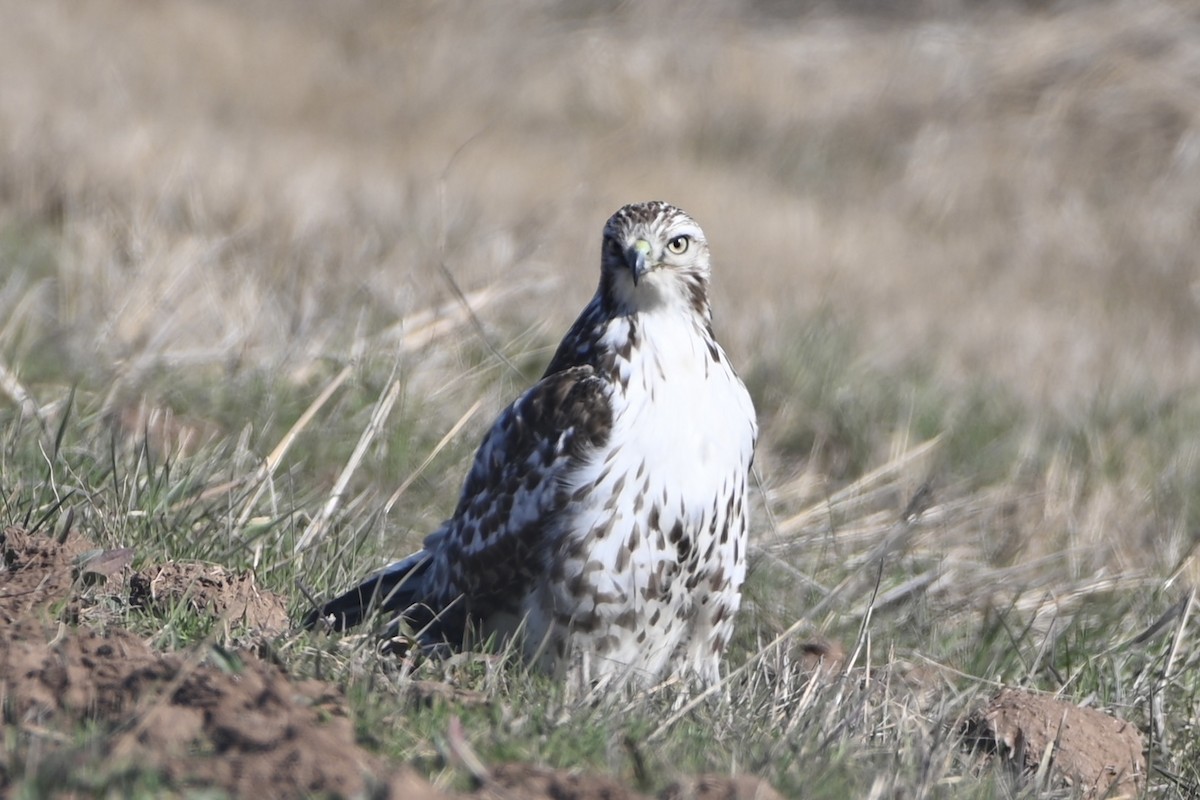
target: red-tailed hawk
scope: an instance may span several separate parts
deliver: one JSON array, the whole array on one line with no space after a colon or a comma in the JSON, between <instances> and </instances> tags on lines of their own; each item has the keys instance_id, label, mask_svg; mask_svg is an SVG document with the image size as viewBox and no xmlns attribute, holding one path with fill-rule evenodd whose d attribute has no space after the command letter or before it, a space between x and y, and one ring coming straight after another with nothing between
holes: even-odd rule
<instances>
[{"instance_id":1,"label":"red-tailed hawk","mask_svg":"<svg viewBox=\"0 0 1200 800\"><path fill-rule=\"evenodd\" d=\"M386 568L308 615L307 626L324 618L337 629L356 624L374 610L393 614L427 646L518 635L526 657L546 670L588 683L632 680L645 685L674 674L711 683L719 678L719 659L730 638L746 569L748 510L747 483L757 434L755 412L747 391L712 333L709 297L710 256L704 233L687 213L662 201L628 205L614 214L604 228L598 291L563 339L543 377L501 414L479 447L453 516L427 538L421 551Z\"/></svg>"}]
</instances>

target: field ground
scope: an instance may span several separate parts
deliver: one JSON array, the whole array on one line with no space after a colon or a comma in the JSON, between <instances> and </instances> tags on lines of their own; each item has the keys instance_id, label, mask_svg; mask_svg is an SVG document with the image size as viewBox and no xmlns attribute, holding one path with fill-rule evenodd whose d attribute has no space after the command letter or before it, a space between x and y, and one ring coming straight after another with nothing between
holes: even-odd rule
<instances>
[{"instance_id":1,"label":"field ground","mask_svg":"<svg viewBox=\"0 0 1200 800\"><path fill-rule=\"evenodd\" d=\"M0 0L0 545L1 791L15 796L184 794L208 786L234 794L471 793L480 796L751 796L858 797L1043 797L1085 794L1099 771L1123 791L1182 798L1200 794L1200 652L1193 590L1200 574L1200 14L1184 0L1092 3L798 2L512 4L246 1ZM534 378L595 284L600 226L621 203L658 197L680 204L702 223L714 248L716 331L751 388L761 422L752 568L726 682L714 696L686 701L678 686L602 704L581 703L497 653L413 666L376 652L372 637L298 633L287 624L320 598L412 548L450 511L473 448L493 415ZM1107 746L1144 751L1146 775L1108 775Z\"/></svg>"}]
</instances>

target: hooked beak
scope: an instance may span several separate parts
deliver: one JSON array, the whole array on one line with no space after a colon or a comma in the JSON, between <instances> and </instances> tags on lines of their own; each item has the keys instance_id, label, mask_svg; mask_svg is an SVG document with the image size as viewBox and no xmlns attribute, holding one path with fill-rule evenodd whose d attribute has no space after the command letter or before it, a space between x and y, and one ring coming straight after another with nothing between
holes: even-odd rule
<instances>
[{"instance_id":1,"label":"hooked beak","mask_svg":"<svg viewBox=\"0 0 1200 800\"><path fill-rule=\"evenodd\" d=\"M651 267L647 262L647 256L651 250L651 244L646 239L638 239L626 253L626 260L632 274L633 281L635 286L639 283L640 279L650 271Z\"/></svg>"}]
</instances>

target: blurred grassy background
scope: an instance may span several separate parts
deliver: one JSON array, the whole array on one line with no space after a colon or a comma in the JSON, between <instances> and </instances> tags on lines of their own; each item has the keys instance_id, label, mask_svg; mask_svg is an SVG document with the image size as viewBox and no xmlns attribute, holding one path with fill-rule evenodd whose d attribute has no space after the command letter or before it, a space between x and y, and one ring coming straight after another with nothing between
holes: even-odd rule
<instances>
[{"instance_id":1,"label":"blurred grassy background","mask_svg":"<svg viewBox=\"0 0 1200 800\"><path fill-rule=\"evenodd\" d=\"M1200 14L1190 2L891 2L515 3L235 0L2 0L0 32L0 359L43 405L77 387L81 404L122 438L191 436L226 448L228 475L250 472L343 364L356 364L352 383L306 432L285 467L294 505L309 514L319 506L391 377L403 382L398 410L354 477L355 514L375 510L479 397L485 401L351 566L331 558L312 582L327 589L419 540L451 508L472 446L491 417L540 371L557 339L594 290L602 222L622 203L659 197L686 207L703 225L714 248L716 331L753 390L762 422L756 614L775 630L814 606L813 629L855 633L866 598L837 591L924 483L934 487L930 524L905 546L882 588L900 588L882 634L976 674L1080 687L1044 663L1134 634L1185 593L1200 572L1193 556L1200 531ZM993 640L996 607L1030 627ZM237 546L201 547L181 529L169 541L236 560ZM1196 685L1187 684L1178 711L1195 716ZM902 455L934 435L938 446L909 462ZM352 524L336 546L363 540Z\"/></svg>"},{"instance_id":2,"label":"blurred grassy background","mask_svg":"<svg viewBox=\"0 0 1200 800\"><path fill-rule=\"evenodd\" d=\"M7 5L2 42L3 212L8 223L50 227L67 240L70 263L59 266L49 307L70 351L176 360L232 351L251 364L280 358L281 351L338 346L350 337L361 309L379 326L450 298L436 265L443 262L465 288L497 284L517 291L505 304L512 315L552 337L593 289L599 226L616 205L638 198L665 196L695 212L715 242L722 333L743 364L782 346L787 326L823 308L864 333L863 348L880 364L930 361L949 380L993 379L1031 405L1071 409L1104 391L1164 395L1196 384L1196 230L1200 191L1194 8L1185 3L1069 4L1058 14L1000 2L977 9L886 14L841 16L802 4L713 3L701 9L658 4L527 2L488 10L469 4L198 2L138 4L100 1Z\"/></svg>"},{"instance_id":3,"label":"blurred grassy background","mask_svg":"<svg viewBox=\"0 0 1200 800\"><path fill-rule=\"evenodd\" d=\"M717 331L754 387L764 418L761 462L770 483L811 455L838 481L887 454L887 437L924 419L924 429L983 426L1016 416L1039 442L1047 427L1077 430L1101 422L1127 439L1191 408L1200 371L1200 287L1195 256L1200 236L1200 19L1188 3L981 4L862 3L846 14L824 3L519 3L491 9L465 3L89 2L6 3L0 39L0 218L7 271L0 297L0 354L29 381L90 380L111 408L142 401L198 414L226 430L262 425L236 397L222 409L184 389L266 375L315 382L350 355L405 353L406 397L426 409L417 426L434 442L481 391L477 372L501 379L475 431L542 366L553 343L594 289L600 225L620 203L661 196L688 208L704 225L715 248ZM1151 467L1194 472L1193 434L1172 430ZM476 295L479 322L424 335L437 314L462 314L453 286ZM862 370L893 380L873 401ZM1142 559L1151 533L1133 536L1131 558ZM505 367L491 348L521 365L522 376ZM1118 456L1131 444L1104 436ZM1130 495L1115 504L1145 512Z\"/></svg>"}]
</instances>

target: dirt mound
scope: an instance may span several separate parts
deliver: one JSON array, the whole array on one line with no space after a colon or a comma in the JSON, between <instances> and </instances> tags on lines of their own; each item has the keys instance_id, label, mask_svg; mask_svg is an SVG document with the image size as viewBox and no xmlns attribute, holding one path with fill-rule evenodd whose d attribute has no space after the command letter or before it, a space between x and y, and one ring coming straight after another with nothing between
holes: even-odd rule
<instances>
[{"instance_id":1,"label":"dirt mound","mask_svg":"<svg viewBox=\"0 0 1200 800\"><path fill-rule=\"evenodd\" d=\"M98 551L91 542L73 530L58 539L30 534L18 527L9 527L0 532L0 573L3 577L0 590L0 622L11 622L26 616L34 610L58 600L69 600L74 593L73 589L95 580L99 580L128 564L132 557L132 550ZM77 609L68 604L66 608L73 618Z\"/></svg>"},{"instance_id":2,"label":"dirt mound","mask_svg":"<svg viewBox=\"0 0 1200 800\"><path fill-rule=\"evenodd\" d=\"M173 787L218 787L238 796L359 795L372 788L380 795L413 800L450 800L408 768L393 769L355 743L353 726L337 689L318 681L292 682L276 667L249 656L232 659L233 671L151 651L142 641L123 629L52 631L37 623L20 622L0 626L0 696L6 697L6 721L18 725L49 750L84 719L103 727L103 750L85 770L95 775L116 774L128 765L155 769ZM517 764L498 765L473 797L536 800L650 800L611 778ZM659 795L662 800L774 800L780 796L757 779L712 776L678 782ZM36 774L39 765L33 756L27 774ZM8 782L0 771L0 790Z\"/></svg>"},{"instance_id":3,"label":"dirt mound","mask_svg":"<svg viewBox=\"0 0 1200 800\"><path fill-rule=\"evenodd\" d=\"M373 784L394 788L397 797L432 798L443 796L409 771L391 769L356 744L353 728L337 690L318 681L293 682L278 668L249 655L218 654L219 658L182 657L154 652L140 638L119 627L70 629L45 623L35 611L74 596L82 580L124 568L131 556L123 551L95 551L84 538L70 535L61 542L9 527L0 546L6 574L0 597L0 688L5 722L17 726L29 739L27 775L37 775L39 754L53 752L76 733L81 723L90 723L98 734L88 771L100 775L117 771L129 764L156 769L174 786L217 786L238 795L358 794ZM247 579L230 578L223 570L193 565L170 565L143 579L150 597L186 597L199 608L251 622L251 614L270 605ZM0 772L0 789L12 779Z\"/></svg>"},{"instance_id":4,"label":"dirt mound","mask_svg":"<svg viewBox=\"0 0 1200 800\"><path fill-rule=\"evenodd\" d=\"M280 595L258 588L251 573L235 574L218 565L193 562L173 562L143 570L131 577L129 602L134 606L157 609L164 612L184 601L198 613L220 617L228 622L242 624L266 636L274 635L285 631L289 625L285 601Z\"/></svg>"},{"instance_id":5,"label":"dirt mound","mask_svg":"<svg viewBox=\"0 0 1200 800\"><path fill-rule=\"evenodd\" d=\"M275 667L249 657L233 672L151 651L141 640L123 629L52 631L34 622L20 622L0 628L0 690L7 700L6 720L54 741L53 730L68 730L86 720L114 735L105 742L105 769L120 769L123 762L154 767L175 785L218 786L242 795L319 792L354 793L362 790L369 774L389 776L355 743L352 726L338 698L327 686L316 682L292 683Z\"/></svg>"},{"instance_id":6,"label":"dirt mound","mask_svg":"<svg viewBox=\"0 0 1200 800\"><path fill-rule=\"evenodd\" d=\"M14 726L22 756L8 763L23 765L21 779L35 782L67 760L70 776L87 776L87 786L64 785L71 777L54 776L53 790L89 789L130 770L157 772L167 786L219 788L237 796L373 795L418 800L448 800L453 797L435 788L409 768L391 766L359 746L340 691L324 681L292 681L281 669L249 654L236 654L214 648L200 653L162 654L129 631L113 625L70 627L52 622L43 610L63 601L83 607L92 595L77 591L125 570L133 558L129 550L98 550L76 533L54 540L9 527L0 537L0 694L4 724ZM167 609L177 603L267 632L287 626L281 597L258 589L249 575L238 576L214 565L173 563L141 571L130 578L130 602L150 608ZM645 798L610 778L510 763L488 771L474 797L539 800L639 800ZM779 796L765 784L749 778L703 777L672 785L659 796L665 800L773 800ZM429 682L415 683L414 703L449 699L466 704L487 704L484 696ZM19 780L0 761L0 795ZM84 725L92 741L74 746ZM104 591L122 592L122 581L113 581Z\"/></svg>"},{"instance_id":7,"label":"dirt mound","mask_svg":"<svg viewBox=\"0 0 1200 800\"><path fill-rule=\"evenodd\" d=\"M967 726L968 743L1008 763L1025 776L1036 774L1046 753L1050 754L1050 773L1060 785L1072 788L1086 797L1139 796L1146 784L1146 766L1142 734L1135 726L1094 709L1082 708L1060 700L1006 687L1000 691L988 704L973 715Z\"/></svg>"},{"instance_id":8,"label":"dirt mound","mask_svg":"<svg viewBox=\"0 0 1200 800\"><path fill-rule=\"evenodd\" d=\"M105 581L123 572L133 561L134 551L128 548L102 550L69 526L67 535L54 538L31 534L15 526L0 531L0 574L5 575L0 597L0 618L13 622L58 600L67 600L68 620L77 620L79 590ZM166 614L178 603L186 603L199 614L218 617L235 624L242 624L267 638L282 632L289 627L285 600L280 595L258 588L251 573L236 574L218 565L192 562L173 562L134 573L129 579L128 604ZM109 593L119 591L123 581L113 581Z\"/></svg>"}]
</instances>

